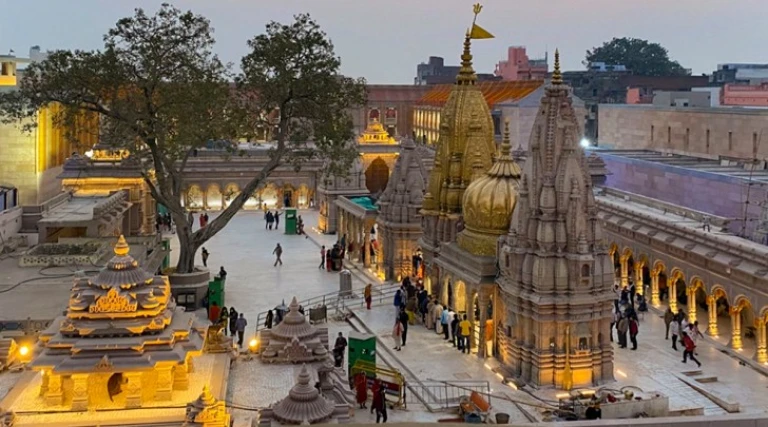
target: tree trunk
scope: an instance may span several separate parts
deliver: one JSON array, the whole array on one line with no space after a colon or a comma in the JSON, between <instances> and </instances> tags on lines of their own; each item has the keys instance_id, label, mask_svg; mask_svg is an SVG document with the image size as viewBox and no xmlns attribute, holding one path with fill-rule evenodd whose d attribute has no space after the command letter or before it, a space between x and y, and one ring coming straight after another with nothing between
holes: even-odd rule
<instances>
[{"instance_id":1,"label":"tree trunk","mask_svg":"<svg viewBox=\"0 0 768 427\"><path fill-rule=\"evenodd\" d=\"M186 217L182 216L174 219L177 225L177 234L179 241L179 257L176 269L176 273L190 273L194 271L195 267L195 259L196 253L200 245L193 239L191 230L192 224L188 222Z\"/></svg>"}]
</instances>

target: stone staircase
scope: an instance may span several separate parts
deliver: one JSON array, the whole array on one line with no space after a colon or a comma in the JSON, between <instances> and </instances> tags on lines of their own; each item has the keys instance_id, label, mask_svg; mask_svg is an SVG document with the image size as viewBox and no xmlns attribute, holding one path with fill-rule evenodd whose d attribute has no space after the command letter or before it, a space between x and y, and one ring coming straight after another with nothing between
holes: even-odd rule
<instances>
[{"instance_id":1,"label":"stone staircase","mask_svg":"<svg viewBox=\"0 0 768 427\"><path fill-rule=\"evenodd\" d=\"M719 392L716 386L719 377L705 374L702 370L692 370L690 371L685 371L677 375L678 379L719 406L723 410L728 413L736 413L740 412L740 406L738 402L733 401Z\"/></svg>"}]
</instances>

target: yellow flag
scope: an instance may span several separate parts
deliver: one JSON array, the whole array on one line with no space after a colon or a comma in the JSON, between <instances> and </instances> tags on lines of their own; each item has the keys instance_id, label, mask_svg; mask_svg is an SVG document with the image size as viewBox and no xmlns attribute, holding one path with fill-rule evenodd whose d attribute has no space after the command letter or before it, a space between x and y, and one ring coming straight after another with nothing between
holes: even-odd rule
<instances>
[{"instance_id":1,"label":"yellow flag","mask_svg":"<svg viewBox=\"0 0 768 427\"><path fill-rule=\"evenodd\" d=\"M470 33L470 38L473 39L487 39L494 38L494 36L486 30L474 23Z\"/></svg>"}]
</instances>

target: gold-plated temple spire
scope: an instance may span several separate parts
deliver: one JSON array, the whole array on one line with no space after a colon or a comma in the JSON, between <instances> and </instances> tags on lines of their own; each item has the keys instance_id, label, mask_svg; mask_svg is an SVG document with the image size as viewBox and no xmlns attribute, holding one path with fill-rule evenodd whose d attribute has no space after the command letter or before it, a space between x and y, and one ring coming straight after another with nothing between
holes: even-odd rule
<instances>
[{"instance_id":1,"label":"gold-plated temple spire","mask_svg":"<svg viewBox=\"0 0 768 427\"><path fill-rule=\"evenodd\" d=\"M474 85L478 79L472 65L472 60L470 34L468 31L465 37L463 52L461 56L461 67L457 76L456 84L460 85Z\"/></svg>"},{"instance_id":2,"label":"gold-plated temple spire","mask_svg":"<svg viewBox=\"0 0 768 427\"><path fill-rule=\"evenodd\" d=\"M560 63L559 50L556 48L555 53L554 68L551 83L554 85L559 85L563 84L562 76L560 67Z\"/></svg>"},{"instance_id":3,"label":"gold-plated temple spire","mask_svg":"<svg viewBox=\"0 0 768 427\"><path fill-rule=\"evenodd\" d=\"M125 256L129 254L130 249L123 235L120 235L119 239L114 248L114 251L115 255L120 256Z\"/></svg>"},{"instance_id":4,"label":"gold-plated temple spire","mask_svg":"<svg viewBox=\"0 0 768 427\"><path fill-rule=\"evenodd\" d=\"M509 121L508 117L505 121L505 125L503 138L502 143L500 149L500 157L509 156L511 151L510 135L509 128Z\"/></svg>"}]
</instances>

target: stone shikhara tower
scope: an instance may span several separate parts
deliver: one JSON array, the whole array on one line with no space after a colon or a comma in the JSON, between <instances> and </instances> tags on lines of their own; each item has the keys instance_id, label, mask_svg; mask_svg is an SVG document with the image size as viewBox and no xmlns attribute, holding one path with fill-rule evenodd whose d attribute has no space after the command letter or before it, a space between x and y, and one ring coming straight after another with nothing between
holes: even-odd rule
<instances>
[{"instance_id":1,"label":"stone shikhara tower","mask_svg":"<svg viewBox=\"0 0 768 427\"><path fill-rule=\"evenodd\" d=\"M516 377L527 384L565 388L592 385L613 380L613 352L609 339L613 294L613 267L603 240L585 156L579 144L581 136L568 87L563 84L559 66L559 55L556 51L554 73L538 112L530 142L530 151L523 170L518 203L507 236L500 240L499 260L502 273L499 282L504 318L499 326L499 344L502 361Z\"/></svg>"}]
</instances>

